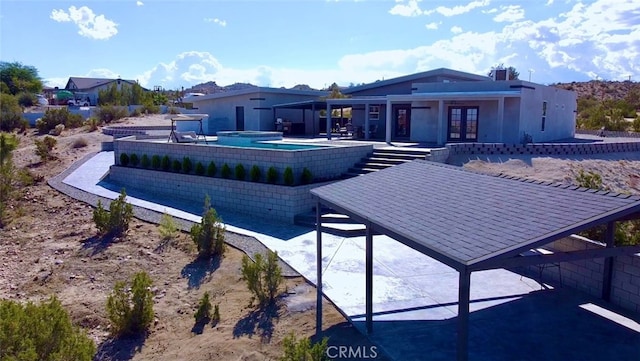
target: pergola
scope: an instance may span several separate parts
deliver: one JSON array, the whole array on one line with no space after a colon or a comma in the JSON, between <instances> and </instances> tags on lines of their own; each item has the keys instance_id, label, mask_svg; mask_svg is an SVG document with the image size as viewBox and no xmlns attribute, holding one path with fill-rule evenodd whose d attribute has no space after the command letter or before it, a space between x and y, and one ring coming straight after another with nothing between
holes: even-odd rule
<instances>
[{"instance_id":1,"label":"pergola","mask_svg":"<svg viewBox=\"0 0 640 361\"><path fill-rule=\"evenodd\" d=\"M373 332L373 233L381 233L457 270L459 274L457 345L457 360L468 360L468 349L470 286L471 273L476 271L598 258L605 258L602 298L610 299L614 256L640 252L640 246L614 247L615 222L640 217L640 198L638 197L551 183L486 175L447 165L425 161L414 161L373 173L316 188L310 191L316 199L317 249L317 306L316 333L321 334L322 316L322 255L321 206L329 207L350 217L366 226L365 306L366 332ZM544 254L522 257L522 253L545 245L570 235L606 223L606 248Z\"/></svg>"}]
</instances>

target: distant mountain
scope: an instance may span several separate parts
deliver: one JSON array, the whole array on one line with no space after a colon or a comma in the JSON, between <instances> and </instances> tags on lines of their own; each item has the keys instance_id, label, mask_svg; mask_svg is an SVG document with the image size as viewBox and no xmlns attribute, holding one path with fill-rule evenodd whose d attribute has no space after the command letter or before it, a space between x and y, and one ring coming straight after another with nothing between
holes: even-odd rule
<instances>
[{"instance_id":1,"label":"distant mountain","mask_svg":"<svg viewBox=\"0 0 640 361\"><path fill-rule=\"evenodd\" d=\"M252 84L246 83L236 83L226 86L221 86L217 85L215 81L210 81L208 82L195 85L190 88L184 90L185 93L198 93L211 94L224 92L237 91L249 88L254 88L258 86ZM302 90L316 90L305 84L299 84L289 89Z\"/></svg>"},{"instance_id":2,"label":"distant mountain","mask_svg":"<svg viewBox=\"0 0 640 361\"><path fill-rule=\"evenodd\" d=\"M575 91L579 98L591 97L601 101L604 100L620 100L624 99L633 100L627 98L632 97L637 98L640 94L640 83L628 81L602 81L592 80L594 81L584 82L558 83L553 85L559 88Z\"/></svg>"}]
</instances>

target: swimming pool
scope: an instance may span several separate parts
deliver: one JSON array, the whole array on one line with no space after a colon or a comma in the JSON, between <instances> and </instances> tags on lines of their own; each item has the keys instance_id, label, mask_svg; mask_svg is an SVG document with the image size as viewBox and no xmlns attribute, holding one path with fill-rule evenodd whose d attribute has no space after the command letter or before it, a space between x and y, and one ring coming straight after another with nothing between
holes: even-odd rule
<instances>
[{"instance_id":1,"label":"swimming pool","mask_svg":"<svg viewBox=\"0 0 640 361\"><path fill-rule=\"evenodd\" d=\"M208 144L245 148L250 148L276 150L303 150L324 148L327 146L318 145L284 142L282 132L266 131L220 131L216 133L217 137L217 141Z\"/></svg>"},{"instance_id":2,"label":"swimming pool","mask_svg":"<svg viewBox=\"0 0 640 361\"><path fill-rule=\"evenodd\" d=\"M329 146L305 144L289 143L281 143L259 142L255 142L243 144L230 145L224 144L220 144L216 142L210 143L208 144L223 146L228 147L251 148L257 149L280 150L288 151L297 150L309 150L314 149L325 148Z\"/></svg>"}]
</instances>

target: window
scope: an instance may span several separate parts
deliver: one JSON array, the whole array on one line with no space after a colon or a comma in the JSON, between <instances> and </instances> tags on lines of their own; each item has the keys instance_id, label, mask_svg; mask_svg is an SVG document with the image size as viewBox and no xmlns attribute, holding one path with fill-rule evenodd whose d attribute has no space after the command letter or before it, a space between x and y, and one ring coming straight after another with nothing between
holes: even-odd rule
<instances>
[{"instance_id":1,"label":"window","mask_svg":"<svg viewBox=\"0 0 640 361\"><path fill-rule=\"evenodd\" d=\"M369 119L372 120L379 120L380 108L380 106L378 105L370 105L369 108Z\"/></svg>"},{"instance_id":2,"label":"window","mask_svg":"<svg viewBox=\"0 0 640 361\"><path fill-rule=\"evenodd\" d=\"M545 101L543 101L542 112L541 131L545 131L545 127L547 112L547 102Z\"/></svg>"}]
</instances>

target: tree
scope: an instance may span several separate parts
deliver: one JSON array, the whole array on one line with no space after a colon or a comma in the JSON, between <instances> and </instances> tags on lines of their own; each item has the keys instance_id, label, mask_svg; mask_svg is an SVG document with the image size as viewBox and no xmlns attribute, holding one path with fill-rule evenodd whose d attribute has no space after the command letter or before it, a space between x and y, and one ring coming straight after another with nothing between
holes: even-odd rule
<instances>
[{"instance_id":1,"label":"tree","mask_svg":"<svg viewBox=\"0 0 640 361\"><path fill-rule=\"evenodd\" d=\"M97 207L93 213L93 219L95 224L98 229L100 235L108 235L119 236L125 233L128 229L130 221L133 216L133 209L132 205L126 202L126 193L124 188L123 188L118 198L112 201L109 207L109 213L104 209L100 200L99 199Z\"/></svg>"},{"instance_id":2,"label":"tree","mask_svg":"<svg viewBox=\"0 0 640 361\"><path fill-rule=\"evenodd\" d=\"M488 76L493 78L494 74L497 70L507 70L508 78L505 80L518 80L519 78L519 73L514 67L510 66L506 68L505 68L503 63L499 64L499 65L492 67L488 74Z\"/></svg>"},{"instance_id":3,"label":"tree","mask_svg":"<svg viewBox=\"0 0 640 361\"><path fill-rule=\"evenodd\" d=\"M112 292L108 297L106 307L107 313L112 326L112 333L114 336L133 335L146 331L152 323L154 317L153 304L153 295L151 291L152 281L148 274L143 271L136 274L130 284L120 281L116 283Z\"/></svg>"},{"instance_id":4,"label":"tree","mask_svg":"<svg viewBox=\"0 0 640 361\"><path fill-rule=\"evenodd\" d=\"M19 62L4 62L0 62L0 81L6 85L1 87L4 89L8 89L9 93L15 95L21 92L38 93L42 92L43 85L42 81L38 74L38 71L35 67L24 65Z\"/></svg>"},{"instance_id":5,"label":"tree","mask_svg":"<svg viewBox=\"0 0 640 361\"><path fill-rule=\"evenodd\" d=\"M254 295L254 299L257 299L260 306L265 306L272 303L279 292L280 287L283 281L282 272L281 268L278 262L278 257L277 253L269 250L266 257L259 253L255 255L255 261L253 261L246 255L243 256L241 270L244 279L250 292Z\"/></svg>"},{"instance_id":6,"label":"tree","mask_svg":"<svg viewBox=\"0 0 640 361\"><path fill-rule=\"evenodd\" d=\"M207 194L205 198L204 209L204 213L200 224L194 224L190 231L191 237L193 241L197 246L200 258L209 258L215 256L222 256L225 250L225 228L215 209L212 208L210 204L210 198Z\"/></svg>"},{"instance_id":7,"label":"tree","mask_svg":"<svg viewBox=\"0 0 640 361\"><path fill-rule=\"evenodd\" d=\"M10 94L1 93L0 96L0 131L5 131L9 132L17 128L25 129L28 124L23 118L23 112L16 97Z\"/></svg>"}]
</instances>

